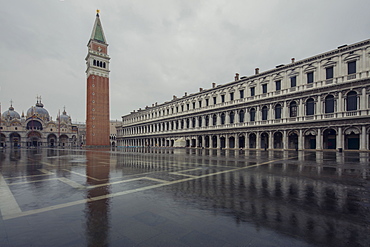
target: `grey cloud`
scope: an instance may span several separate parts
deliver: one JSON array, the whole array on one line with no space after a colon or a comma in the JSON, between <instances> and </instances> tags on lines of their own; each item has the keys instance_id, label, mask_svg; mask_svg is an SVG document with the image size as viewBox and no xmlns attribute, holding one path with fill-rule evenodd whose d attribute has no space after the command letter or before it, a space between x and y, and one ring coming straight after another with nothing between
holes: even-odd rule
<instances>
[{"instance_id":1,"label":"grey cloud","mask_svg":"<svg viewBox=\"0 0 370 247\"><path fill-rule=\"evenodd\" d=\"M252 75L255 67L260 67L261 71L273 68L277 64L290 62L291 56L300 59L333 49L342 44L355 42L369 38L368 29L370 22L367 11L369 7L368 1L352 1L350 5L345 1L309 1L273 0L257 1L182 1L178 0L144 1L120 1L108 0L103 2L96 0L63 1L21 0L5 2L6 7L0 17L0 21L7 24L0 26L2 37L0 41L0 51L3 58L0 62L0 99L3 111L12 98L16 109L19 113L35 103L37 94L42 95L44 105L54 117L64 105L74 120L85 121L85 57L87 53L86 45L90 36L95 16L95 9L101 9L101 18L105 34L109 44L109 53L111 57L111 119L117 119L135 109L141 108L156 102L161 103L172 99L172 95L182 96L185 91L189 93L198 91L199 87L210 88L213 81L219 84L230 82L237 71L242 75Z\"/></svg>"}]
</instances>

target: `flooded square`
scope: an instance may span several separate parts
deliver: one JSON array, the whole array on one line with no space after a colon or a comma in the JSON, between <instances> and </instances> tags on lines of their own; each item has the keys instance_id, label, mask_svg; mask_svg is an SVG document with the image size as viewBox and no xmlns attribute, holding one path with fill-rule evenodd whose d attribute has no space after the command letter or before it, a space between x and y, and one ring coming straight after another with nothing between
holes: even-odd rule
<instances>
[{"instance_id":1,"label":"flooded square","mask_svg":"<svg viewBox=\"0 0 370 247\"><path fill-rule=\"evenodd\" d=\"M370 227L370 182L370 152L325 152L197 149L151 148L124 148L111 150L95 149L3 149L0 153L0 246L368 246Z\"/></svg>"}]
</instances>

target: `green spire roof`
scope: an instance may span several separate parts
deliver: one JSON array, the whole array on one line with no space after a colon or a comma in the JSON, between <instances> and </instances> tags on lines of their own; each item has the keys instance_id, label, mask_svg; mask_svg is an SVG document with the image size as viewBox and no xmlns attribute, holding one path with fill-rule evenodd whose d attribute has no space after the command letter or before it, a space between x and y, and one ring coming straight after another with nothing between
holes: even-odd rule
<instances>
[{"instance_id":1,"label":"green spire roof","mask_svg":"<svg viewBox=\"0 0 370 247\"><path fill-rule=\"evenodd\" d=\"M104 43L106 43L106 41L103 30L102 26L100 21L99 14L97 14L93 29L91 36L91 39L94 40Z\"/></svg>"}]
</instances>

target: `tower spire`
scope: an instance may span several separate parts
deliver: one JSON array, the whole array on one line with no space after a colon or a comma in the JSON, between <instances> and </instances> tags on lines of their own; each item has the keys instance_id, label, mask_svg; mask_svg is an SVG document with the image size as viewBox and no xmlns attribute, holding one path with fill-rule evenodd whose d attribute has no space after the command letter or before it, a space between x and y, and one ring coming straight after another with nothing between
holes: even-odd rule
<instances>
[{"instance_id":1,"label":"tower spire","mask_svg":"<svg viewBox=\"0 0 370 247\"><path fill-rule=\"evenodd\" d=\"M102 26L100 19L99 12L100 14L100 10L95 11L97 12L95 21L92 32L91 36L90 41L93 40L106 44L106 41Z\"/></svg>"}]
</instances>

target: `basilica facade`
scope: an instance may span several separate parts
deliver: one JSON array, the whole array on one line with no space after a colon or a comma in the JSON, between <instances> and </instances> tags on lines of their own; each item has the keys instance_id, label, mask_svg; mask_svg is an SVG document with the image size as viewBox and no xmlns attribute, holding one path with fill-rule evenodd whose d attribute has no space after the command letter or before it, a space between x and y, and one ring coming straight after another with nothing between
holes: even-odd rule
<instances>
[{"instance_id":1,"label":"basilica facade","mask_svg":"<svg viewBox=\"0 0 370 247\"><path fill-rule=\"evenodd\" d=\"M12 105L6 111L1 114L0 123L0 147L12 147L10 148L19 147L70 147L79 146L78 134L78 130L77 126L72 125L71 118L67 114L65 110L54 121L47 111L39 98L38 97L36 104L28 109L26 113L21 115L16 111Z\"/></svg>"},{"instance_id":2,"label":"basilica facade","mask_svg":"<svg viewBox=\"0 0 370 247\"><path fill-rule=\"evenodd\" d=\"M117 146L168 146L181 147L255 149L290 149L301 150L305 149L318 150L369 150L370 146L370 39L353 44L341 46L336 49L298 61L292 60L287 64L278 65L273 69L261 73L257 67L254 75L240 77L237 73L233 81L220 85L213 83L210 89L200 88L199 92L179 97L174 96L171 101L140 109L123 116L121 125L117 127Z\"/></svg>"}]
</instances>

